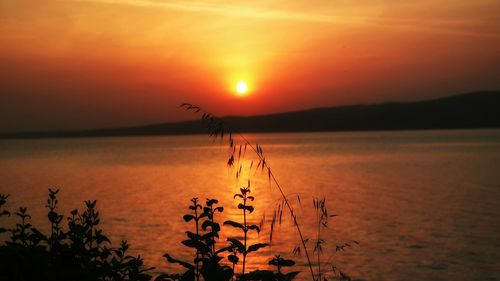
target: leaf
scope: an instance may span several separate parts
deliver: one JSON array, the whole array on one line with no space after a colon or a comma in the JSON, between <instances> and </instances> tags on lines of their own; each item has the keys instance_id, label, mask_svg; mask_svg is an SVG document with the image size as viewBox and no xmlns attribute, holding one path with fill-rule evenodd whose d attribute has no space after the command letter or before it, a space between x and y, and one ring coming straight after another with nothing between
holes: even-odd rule
<instances>
[{"instance_id":1,"label":"leaf","mask_svg":"<svg viewBox=\"0 0 500 281\"><path fill-rule=\"evenodd\" d=\"M102 244L100 243L105 242L111 243L110 241L105 235L99 234L96 238L98 244Z\"/></svg>"},{"instance_id":2,"label":"leaf","mask_svg":"<svg viewBox=\"0 0 500 281\"><path fill-rule=\"evenodd\" d=\"M237 222L229 220L226 221L222 224L225 225L229 225L236 228L240 228L240 229L244 230L244 226L241 224Z\"/></svg>"},{"instance_id":3,"label":"leaf","mask_svg":"<svg viewBox=\"0 0 500 281\"><path fill-rule=\"evenodd\" d=\"M291 260L284 259L280 262L280 266L284 266L289 267L295 265L295 261Z\"/></svg>"},{"instance_id":4,"label":"leaf","mask_svg":"<svg viewBox=\"0 0 500 281\"><path fill-rule=\"evenodd\" d=\"M260 231L260 230L259 226L255 225L252 225L248 226L248 230L249 229L255 230L258 234Z\"/></svg>"},{"instance_id":5,"label":"leaf","mask_svg":"<svg viewBox=\"0 0 500 281\"><path fill-rule=\"evenodd\" d=\"M227 241L231 242L231 243L239 252L243 252L245 251L245 247L244 246L238 239L234 238L227 238Z\"/></svg>"},{"instance_id":6,"label":"leaf","mask_svg":"<svg viewBox=\"0 0 500 281\"><path fill-rule=\"evenodd\" d=\"M183 240L185 241L180 242L184 245L188 247L195 248L199 247L201 243L202 242L199 242L195 240Z\"/></svg>"},{"instance_id":7,"label":"leaf","mask_svg":"<svg viewBox=\"0 0 500 281\"><path fill-rule=\"evenodd\" d=\"M269 246L269 244L265 243L256 243L258 244L254 244L248 247L247 253L254 251L256 251L260 249L261 248L263 248Z\"/></svg>"},{"instance_id":8,"label":"leaf","mask_svg":"<svg viewBox=\"0 0 500 281\"><path fill-rule=\"evenodd\" d=\"M227 257L230 262L234 264L237 264L239 260L239 258L235 255L228 255L228 257Z\"/></svg>"},{"instance_id":9,"label":"leaf","mask_svg":"<svg viewBox=\"0 0 500 281\"><path fill-rule=\"evenodd\" d=\"M214 237L218 237L218 234L215 232L208 232L204 234L201 237L201 239L206 241L208 239L213 239Z\"/></svg>"},{"instance_id":10,"label":"leaf","mask_svg":"<svg viewBox=\"0 0 500 281\"><path fill-rule=\"evenodd\" d=\"M186 235L192 240L199 240L199 235L196 234L190 231L186 231Z\"/></svg>"},{"instance_id":11,"label":"leaf","mask_svg":"<svg viewBox=\"0 0 500 281\"><path fill-rule=\"evenodd\" d=\"M207 253L211 251L209 247L201 242L193 240L185 240L181 242L181 243L188 247L195 248L200 252L205 253Z\"/></svg>"},{"instance_id":12,"label":"leaf","mask_svg":"<svg viewBox=\"0 0 500 281\"><path fill-rule=\"evenodd\" d=\"M252 213L254 211L254 207L249 205L243 205L241 202L238 206L239 209L243 209L246 210L250 213Z\"/></svg>"},{"instance_id":13,"label":"leaf","mask_svg":"<svg viewBox=\"0 0 500 281\"><path fill-rule=\"evenodd\" d=\"M168 253L167 253L163 255L167 260L170 263L176 263L181 265L186 268L190 270L194 270L195 268L194 266L186 262L172 258Z\"/></svg>"},{"instance_id":14,"label":"leaf","mask_svg":"<svg viewBox=\"0 0 500 281\"><path fill-rule=\"evenodd\" d=\"M207 199L206 205L210 207L211 206L214 204L217 204L218 202L218 200L214 199Z\"/></svg>"},{"instance_id":15,"label":"leaf","mask_svg":"<svg viewBox=\"0 0 500 281\"><path fill-rule=\"evenodd\" d=\"M207 220L203 222L201 226L201 228L205 231L208 226L212 226L212 222Z\"/></svg>"},{"instance_id":16,"label":"leaf","mask_svg":"<svg viewBox=\"0 0 500 281\"><path fill-rule=\"evenodd\" d=\"M49 211L48 216L49 221L54 223L57 222L57 221L59 218L58 214L52 211Z\"/></svg>"},{"instance_id":17,"label":"leaf","mask_svg":"<svg viewBox=\"0 0 500 281\"><path fill-rule=\"evenodd\" d=\"M185 222L188 222L196 218L195 217L195 216L188 214L186 215L184 215L183 218Z\"/></svg>"},{"instance_id":18,"label":"leaf","mask_svg":"<svg viewBox=\"0 0 500 281\"><path fill-rule=\"evenodd\" d=\"M214 222L212 225L212 231L217 232L219 232L221 229L219 223Z\"/></svg>"},{"instance_id":19,"label":"leaf","mask_svg":"<svg viewBox=\"0 0 500 281\"><path fill-rule=\"evenodd\" d=\"M228 246L226 247L220 248L219 250L215 251L215 254L217 254L227 251L232 251L230 250L234 247L230 246Z\"/></svg>"},{"instance_id":20,"label":"leaf","mask_svg":"<svg viewBox=\"0 0 500 281\"><path fill-rule=\"evenodd\" d=\"M214 222L210 221L207 220L202 223L202 229L205 231L207 227L209 227L210 226L212 230L213 231L217 232L220 231L220 227L219 224Z\"/></svg>"},{"instance_id":21,"label":"leaf","mask_svg":"<svg viewBox=\"0 0 500 281\"><path fill-rule=\"evenodd\" d=\"M293 280L300 272L298 271L293 271L295 272L291 272L284 275L284 280L289 281ZM325 279L326 281L326 278Z\"/></svg>"}]
</instances>

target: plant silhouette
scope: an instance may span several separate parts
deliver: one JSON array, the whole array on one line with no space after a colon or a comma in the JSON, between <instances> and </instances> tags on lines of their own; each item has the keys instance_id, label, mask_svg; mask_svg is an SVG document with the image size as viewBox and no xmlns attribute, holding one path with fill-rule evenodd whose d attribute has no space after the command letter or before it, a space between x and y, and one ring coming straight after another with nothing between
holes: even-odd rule
<instances>
[{"instance_id":1,"label":"plant silhouette","mask_svg":"<svg viewBox=\"0 0 500 281\"><path fill-rule=\"evenodd\" d=\"M10 233L10 238L4 245L0 245L0 280L17 280L21 281L42 280L58 281L69 280L82 281L105 280L128 281L149 281L152 277L147 272L154 268L144 268L143 261L140 257L134 257L127 254L128 246L127 241L122 241L119 248L108 247L109 240L98 227L100 221L99 212L95 209L97 201L85 201L86 209L81 215L77 209L71 211L71 216L67 218L67 229L63 227L63 215L57 212L59 202L57 198L58 190L49 189L49 195L46 206L48 219L50 224L50 235L45 235L30 223L31 217L28 212L27 208L21 207L13 214L20 220L13 229L0 227L0 233ZM10 216L10 212L3 209L9 195L0 195L0 216Z\"/></svg>"},{"instance_id":2,"label":"plant silhouette","mask_svg":"<svg viewBox=\"0 0 500 281\"><path fill-rule=\"evenodd\" d=\"M205 281L220 281L229 280L233 277L234 271L229 266L219 263L224 258L218 255L227 251L231 251L231 246L224 247L219 249L215 248L219 237L220 226L215 219L215 214L223 212L223 207L215 206L219 201L215 199L207 199L205 207L198 204L198 198L191 198L192 203L189 207L191 213L184 215L183 218L186 223L194 221L194 232L190 231L186 231L187 239L181 242L184 246L195 249L195 255L192 263L176 259L171 256L167 252L164 256L169 263L175 263L180 265L187 269L185 273L181 274L163 274L157 277L156 280L180 280L184 281L193 280L199 280L201 275Z\"/></svg>"},{"instance_id":3,"label":"plant silhouette","mask_svg":"<svg viewBox=\"0 0 500 281\"><path fill-rule=\"evenodd\" d=\"M273 183L281 195L281 201L274 213L271 223L270 239L271 241L276 222L281 224L284 208L288 211L300 240L300 246L294 248L293 252L298 255L303 251L305 255L312 281L323 281L325 278L321 266L321 255L325 241L321 237L321 228L317 229L317 237L313 252L316 252L317 258L317 272L315 272L307 244L310 239L304 236L304 235L294 208L280 183L273 172L267 160L261 145L252 143L239 132L228 127L214 115L204 110L200 107L189 103L183 103L178 107L201 115L201 119L206 122L209 135L213 138L222 140L226 137L229 148L229 156L226 164L231 167L238 163L241 157L245 155L247 148L251 149L257 157L258 163L254 166L252 160L249 170L251 171L253 166L255 172L260 171L266 174L270 183ZM335 265L332 265L332 271L335 276L343 280L350 280L349 276L343 272L339 271ZM321 211L327 211L323 201L324 210L320 208L315 210L320 216L318 221L320 226L327 220L321 218ZM351 246L348 242L337 246L335 251L340 251ZM236 170L236 178L241 178L242 166L241 162ZM236 144L233 133L239 136L242 141L240 145ZM300 196L297 196L298 201L300 205ZM243 273L245 267L243 261ZM353 241L357 245L357 241Z\"/></svg>"},{"instance_id":4,"label":"plant silhouette","mask_svg":"<svg viewBox=\"0 0 500 281\"><path fill-rule=\"evenodd\" d=\"M296 263L291 260L285 260L278 255L268 263L277 267L277 271L265 270L257 270L246 273L246 258L249 253L256 252L260 249L268 246L267 242L248 245L249 235L250 230L260 232L259 226L248 224L247 217L254 211L254 207L248 203L256 199L250 195L250 182L248 186L240 188L240 192L234 195L234 199L242 200L236 207L242 211L242 223L227 219L223 224L241 230L243 234L242 238L231 237L227 238L229 245L218 249L216 247L221 229L215 218L214 214L223 212L224 208L220 206L214 206L219 202L215 199L207 199L205 206L198 205L198 198L193 198L189 207L190 213L183 216L185 222L194 222L196 232L186 231L187 239L182 241L183 245L196 251L192 263L174 258L168 254L164 255L168 262L178 264L187 270L182 274L161 274L154 281L191 281L196 280L200 277L207 281L222 281L235 280L289 281L294 279L299 272L282 273L282 267L290 267ZM242 260L241 274L235 275L235 266ZM228 253L226 262L230 263L232 267L223 264L224 258L218 255L224 252ZM201 229L196 227L201 224ZM204 213L199 212L202 208Z\"/></svg>"},{"instance_id":5,"label":"plant silhouette","mask_svg":"<svg viewBox=\"0 0 500 281\"><path fill-rule=\"evenodd\" d=\"M243 214L243 224L230 220L225 221L223 225L228 225L240 229L243 233L243 241L237 238L228 238L228 241L230 241L232 246L242 255L242 271L241 276L245 276L246 257L249 253L257 251L262 248L266 247L270 244L264 243L259 243L247 246L249 231L252 230L256 231L257 233L261 231L258 225L247 225L247 215L251 214L254 210L253 206L248 204L249 201L254 201L254 197L249 195L250 193L250 181L248 181L248 186L240 188L240 193L235 194L233 198L237 198L241 199L242 203L239 203L237 207L242 210Z\"/></svg>"}]
</instances>

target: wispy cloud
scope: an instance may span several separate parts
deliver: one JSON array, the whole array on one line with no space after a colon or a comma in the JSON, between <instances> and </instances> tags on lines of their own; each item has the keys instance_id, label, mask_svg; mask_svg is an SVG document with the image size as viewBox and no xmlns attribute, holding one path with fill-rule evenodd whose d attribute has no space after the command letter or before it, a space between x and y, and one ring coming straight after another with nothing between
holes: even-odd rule
<instances>
[{"instance_id":1,"label":"wispy cloud","mask_svg":"<svg viewBox=\"0 0 500 281\"><path fill-rule=\"evenodd\" d=\"M403 30L410 32L423 32L454 35L460 36L481 37L500 38L500 32L494 29L499 24L481 19L462 19L430 18L425 19L403 18L395 18L384 16L369 16L351 12L349 15L335 14L327 9L312 11L298 11L287 9L272 8L260 6L254 3L252 5L247 3L215 3L210 1L168 0L58 0L65 2L82 2L123 5L142 7L149 7L170 10L194 13L208 13L227 17L261 19L263 20L286 21L332 24L351 25L364 26L362 25L376 26L388 29ZM485 30L484 26L494 26Z\"/></svg>"},{"instance_id":2,"label":"wispy cloud","mask_svg":"<svg viewBox=\"0 0 500 281\"><path fill-rule=\"evenodd\" d=\"M287 10L253 7L241 4L219 4L195 1L173 1L151 0L61 0L67 2L87 2L109 4L129 5L133 6L161 8L180 11L193 12L202 12L215 14L232 17L252 18L259 19L277 20L292 21L325 23L333 22L335 19L333 15L309 12L299 12Z\"/></svg>"},{"instance_id":3,"label":"wispy cloud","mask_svg":"<svg viewBox=\"0 0 500 281\"><path fill-rule=\"evenodd\" d=\"M500 27L497 23L487 22L483 20L474 20L470 19L468 20L446 19L420 19L410 18L406 19L385 17L363 17L358 19L361 22L368 24L386 28L397 29L416 32L427 32L445 34L464 36L500 38ZM488 29L484 28L489 25Z\"/></svg>"}]
</instances>

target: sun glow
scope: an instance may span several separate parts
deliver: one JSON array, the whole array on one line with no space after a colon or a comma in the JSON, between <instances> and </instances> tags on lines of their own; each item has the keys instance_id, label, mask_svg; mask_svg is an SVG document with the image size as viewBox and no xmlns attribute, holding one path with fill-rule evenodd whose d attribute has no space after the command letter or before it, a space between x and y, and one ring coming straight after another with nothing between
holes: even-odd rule
<instances>
[{"instance_id":1,"label":"sun glow","mask_svg":"<svg viewBox=\"0 0 500 281\"><path fill-rule=\"evenodd\" d=\"M238 95L242 96L247 95L248 89L247 83L244 81L239 81L236 85L236 91Z\"/></svg>"}]
</instances>

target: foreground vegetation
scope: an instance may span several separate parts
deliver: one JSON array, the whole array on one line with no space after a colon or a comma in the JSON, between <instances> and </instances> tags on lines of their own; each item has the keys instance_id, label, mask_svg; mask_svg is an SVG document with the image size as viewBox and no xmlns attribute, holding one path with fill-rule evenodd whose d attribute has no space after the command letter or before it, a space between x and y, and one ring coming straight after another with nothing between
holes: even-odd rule
<instances>
[{"instance_id":1,"label":"foreground vegetation","mask_svg":"<svg viewBox=\"0 0 500 281\"><path fill-rule=\"evenodd\" d=\"M140 256L135 257L127 254L128 246L127 241L121 241L119 248L112 247L110 241L99 227L100 221L99 213L96 208L96 201L85 201L85 209L82 213L77 209L72 210L69 216L65 217L57 211L59 203L57 197L59 190L49 190L46 207L50 232L45 234L31 224L31 217L25 208L21 207L13 214L4 208L9 195L0 195L0 217L15 215L18 222L13 228L0 227L0 233L9 237L0 247L0 280L114 280L118 281L127 280L140 281L153 280L157 281L192 280L218 281L241 280L291 280L300 272L296 271L285 273L282 268L293 266L295 262L277 255L269 261L268 265L274 266L276 270L258 270L245 272L246 256L268 246L267 242L247 245L251 232L260 232L260 226L247 224L247 218L255 209L250 203L256 198L250 195L250 186L241 189L234 197L242 201L236 207L242 211L243 222L228 220L222 224L239 229L243 233L242 238L227 238L228 245L219 248L217 244L221 227L215 216L224 211L216 199L207 199L203 207L197 198L193 198L189 207L190 213L183 216L184 222L193 224L193 231L186 231L187 239L181 243L195 252L192 261L183 261L176 259L169 254L164 255L167 261L184 267L186 271L179 274L159 274L155 277L150 273L154 268L145 266ZM241 266L241 273L236 275L237 265Z\"/></svg>"},{"instance_id":2,"label":"foreground vegetation","mask_svg":"<svg viewBox=\"0 0 500 281\"><path fill-rule=\"evenodd\" d=\"M28 213L26 208L21 207L12 214L17 217L19 222L12 228L0 227L0 233L10 236L0 248L0 280L99 280L135 280L139 281L150 280L151 276L146 273L150 269L145 267L141 258L128 255L127 251L129 247L126 241L122 241L119 247L110 247L110 241L99 227L100 221L99 213L96 208L96 201L86 201L84 212L74 209L67 218L58 213L58 201L57 196L58 190L49 190L49 195L46 206L48 219L50 226L50 233L44 234L30 223L31 217ZM10 212L4 208L8 195L0 195L0 216L11 216Z\"/></svg>"},{"instance_id":3,"label":"foreground vegetation","mask_svg":"<svg viewBox=\"0 0 500 281\"><path fill-rule=\"evenodd\" d=\"M132 256L127 253L129 247L126 241L121 241L120 246L115 248L99 226L100 220L95 201L86 201L83 213L76 208L66 217L58 212L58 190L49 190L46 206L50 232L45 234L31 224L27 209L22 207L12 213L4 208L9 196L0 194L0 218L13 215L20 221L13 227L0 227L0 235L7 237L4 243L0 243L0 280L49 280L53 281L66 280L166 281L227 281L239 280L287 281L293 279L300 273L296 271L285 272L283 268L295 266L293 260L276 255L265 265L257 265L260 269L248 272L247 267L247 257L268 246L268 242L249 245L250 237L260 232L261 225L248 224L248 218L255 211L252 202L256 199L251 193L249 176L246 185L240 188L240 192L234 195L234 199L238 201L237 208L241 213L241 221L228 220L223 222L223 226L235 228L242 233L237 237L229 237L221 247L219 239L222 228L217 219L224 209L216 199L207 199L203 202L197 198L192 198L188 213L183 216L184 221L192 226L186 233L187 239L180 242L193 254L192 260L184 261L176 258L168 253L164 255L166 261L184 268L184 272L172 274L168 273L152 274L154 268L145 266L140 256ZM229 157L227 163L230 167L236 166L236 179L242 178L242 160L248 147L255 153L257 163L254 167L252 160L249 170L259 171L267 175L270 184L274 184L280 193L281 200L274 212L271 222L269 239L271 243L275 224L281 223L284 211L287 210L299 238L299 245L292 250L295 255L304 252L312 281L328 281L327 277L344 280L351 280L349 276L331 263L326 271L322 266L322 257L325 241L321 229L328 226L328 219L335 216L328 213L325 199L313 199L313 206L316 214L317 234L312 240L304 236L292 204L274 175L260 145L251 143L240 135L243 142L237 145L231 131L226 128L215 117L196 106L185 104L180 107L202 114L202 119L206 121L211 136L222 141L226 136L229 146ZM342 251L359 242L336 244L335 251ZM314 262L307 243L313 243ZM274 270L262 269L272 265Z\"/></svg>"}]
</instances>

